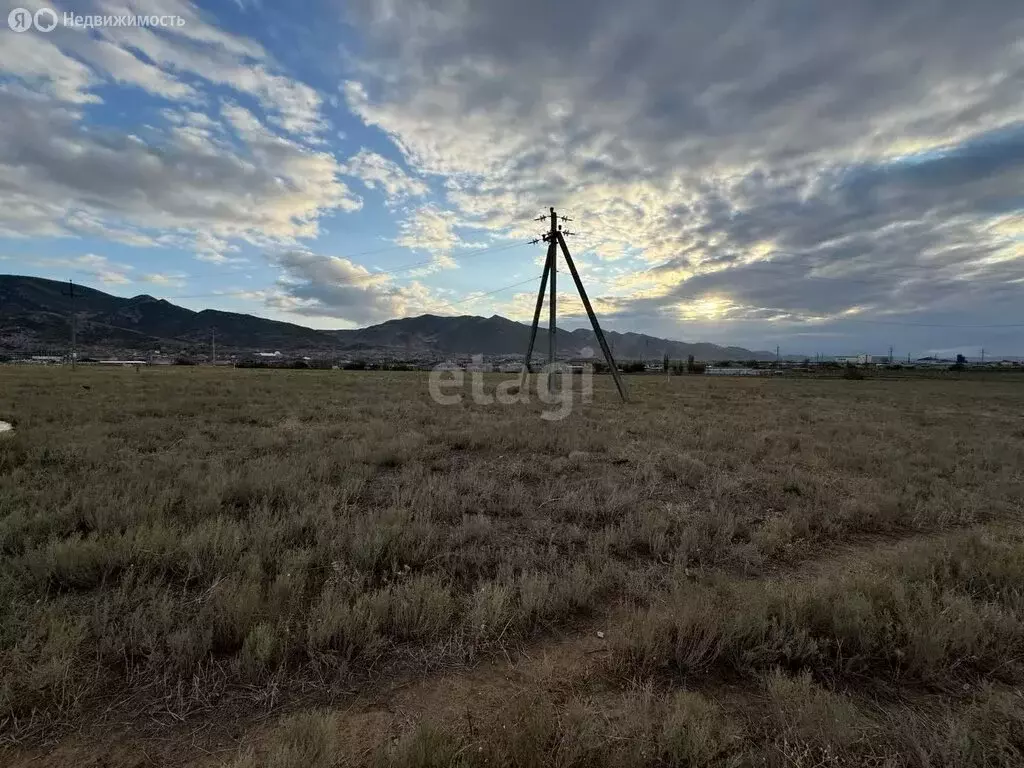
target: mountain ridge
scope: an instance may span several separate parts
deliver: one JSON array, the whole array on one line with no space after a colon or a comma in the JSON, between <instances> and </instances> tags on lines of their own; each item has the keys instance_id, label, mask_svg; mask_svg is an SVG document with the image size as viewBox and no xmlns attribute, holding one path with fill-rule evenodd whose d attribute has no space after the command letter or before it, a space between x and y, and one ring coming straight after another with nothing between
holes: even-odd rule
<instances>
[{"instance_id":1,"label":"mountain ridge","mask_svg":"<svg viewBox=\"0 0 1024 768\"><path fill-rule=\"evenodd\" d=\"M72 307L78 315L78 344L81 354L148 353L158 349L165 354L207 355L214 328L220 354L242 356L259 351L280 351L284 354L391 359L435 359L450 355L522 356L529 340L530 326L495 314L490 317L425 315L392 319L362 329L318 330L301 325L215 309L191 310L143 293L126 299L90 287L76 285L74 299L67 295L65 283L31 276L0 275L0 351L18 354L57 354L67 349ZM679 360L692 354L698 360L769 359L772 353L700 342L691 343L628 332L604 331L617 359L660 359L664 354ZM591 329L555 329L560 357L599 352L598 343ZM536 335L535 356L547 356L548 330L541 327Z\"/></svg>"}]
</instances>

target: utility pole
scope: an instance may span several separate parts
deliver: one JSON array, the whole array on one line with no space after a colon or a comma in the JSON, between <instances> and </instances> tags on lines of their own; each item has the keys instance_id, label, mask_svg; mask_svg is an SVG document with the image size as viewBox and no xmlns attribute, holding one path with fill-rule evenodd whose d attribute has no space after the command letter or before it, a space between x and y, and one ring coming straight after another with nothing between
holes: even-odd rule
<instances>
[{"instance_id":1,"label":"utility pole","mask_svg":"<svg viewBox=\"0 0 1024 768\"><path fill-rule=\"evenodd\" d=\"M777 365L780 361L780 348L777 344L776 351L776 359Z\"/></svg>"},{"instance_id":2,"label":"utility pole","mask_svg":"<svg viewBox=\"0 0 1024 768\"><path fill-rule=\"evenodd\" d=\"M555 257L556 244L550 243L548 249L544 269L535 308L535 312L531 328L531 333L525 360L524 377L526 372L532 372L532 355L535 344L537 332L549 275L551 264Z\"/></svg>"},{"instance_id":3,"label":"utility pole","mask_svg":"<svg viewBox=\"0 0 1024 768\"><path fill-rule=\"evenodd\" d=\"M212 365L216 365L216 332L215 328L211 328L211 348L212 346L211 359Z\"/></svg>"},{"instance_id":4,"label":"utility pole","mask_svg":"<svg viewBox=\"0 0 1024 768\"><path fill-rule=\"evenodd\" d=\"M888 363L891 365L893 362L893 347L891 344L889 347Z\"/></svg>"},{"instance_id":5,"label":"utility pole","mask_svg":"<svg viewBox=\"0 0 1024 768\"><path fill-rule=\"evenodd\" d=\"M556 287L557 257L550 259L549 337L549 366L553 367L556 357ZM550 210L550 229L549 234L550 242L554 243L557 224L557 215L553 207ZM552 379L549 374L549 384Z\"/></svg>"},{"instance_id":6,"label":"utility pole","mask_svg":"<svg viewBox=\"0 0 1024 768\"><path fill-rule=\"evenodd\" d=\"M72 369L75 370L77 361L77 316L74 305L75 294L73 281L69 280L69 285L67 294L62 291L62 295L71 298L71 316L70 320L71 346L71 355Z\"/></svg>"},{"instance_id":7,"label":"utility pole","mask_svg":"<svg viewBox=\"0 0 1024 768\"><path fill-rule=\"evenodd\" d=\"M550 277L549 363L555 363L556 297L556 265L559 248L564 257L597 339L623 402L628 400L624 384L607 341L602 331L579 274L565 241L564 236L572 235L571 231L562 233L559 217L552 206L548 216L538 217L537 221L549 220L549 231L533 243L543 241L548 243L548 251L532 324L529 345L526 353L522 381L524 385L527 373L532 372L531 363L545 291L546 284ZM571 221L566 217L561 217L561 221Z\"/></svg>"},{"instance_id":8,"label":"utility pole","mask_svg":"<svg viewBox=\"0 0 1024 768\"><path fill-rule=\"evenodd\" d=\"M985 350L983 347L981 350L981 364L984 365L985 359Z\"/></svg>"}]
</instances>

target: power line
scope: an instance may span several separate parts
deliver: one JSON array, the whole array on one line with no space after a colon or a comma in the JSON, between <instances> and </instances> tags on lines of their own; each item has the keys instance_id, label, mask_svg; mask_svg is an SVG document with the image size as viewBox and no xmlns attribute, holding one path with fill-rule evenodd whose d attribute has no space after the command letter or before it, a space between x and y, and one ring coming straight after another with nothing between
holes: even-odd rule
<instances>
[{"instance_id":1,"label":"power line","mask_svg":"<svg viewBox=\"0 0 1024 768\"><path fill-rule=\"evenodd\" d=\"M456 302L449 302L442 300L441 301L448 306L453 307L481 298L491 295L523 285L534 282L542 276L539 275L534 277L495 289L490 291L473 294Z\"/></svg>"}]
</instances>

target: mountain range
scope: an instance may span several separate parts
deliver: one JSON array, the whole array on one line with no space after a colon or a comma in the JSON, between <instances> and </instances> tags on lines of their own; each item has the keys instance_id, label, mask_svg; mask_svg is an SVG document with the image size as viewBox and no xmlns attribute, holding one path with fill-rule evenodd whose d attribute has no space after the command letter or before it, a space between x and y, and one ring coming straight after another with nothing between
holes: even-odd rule
<instances>
[{"instance_id":1,"label":"mountain range","mask_svg":"<svg viewBox=\"0 0 1024 768\"><path fill-rule=\"evenodd\" d=\"M64 354L69 346L71 313L76 312L78 350L83 355L118 356L148 354L158 349L163 355L192 355L205 358L209 353L214 330L219 357L250 355L259 351L279 351L284 357L305 355L373 359L417 360L480 354L491 357L522 355L528 345L530 326L501 317L423 315L393 320L355 330L317 330L299 325L242 314L209 309L197 312L145 294L127 299L75 284L72 293L68 284L36 277L0 275L0 352L7 354ZM692 354L696 360L772 359L773 353L702 343L688 343L639 334L605 331L617 359L683 359ZM576 357L588 346L599 355L598 343L591 329L559 330L555 333L560 357ZM538 331L535 356L546 356L548 345L546 328Z\"/></svg>"}]
</instances>

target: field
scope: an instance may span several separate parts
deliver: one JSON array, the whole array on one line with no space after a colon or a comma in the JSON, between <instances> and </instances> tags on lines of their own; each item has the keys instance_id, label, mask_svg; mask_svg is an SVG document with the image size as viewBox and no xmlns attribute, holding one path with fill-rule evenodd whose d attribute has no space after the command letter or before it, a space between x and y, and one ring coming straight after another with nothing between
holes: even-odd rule
<instances>
[{"instance_id":1,"label":"field","mask_svg":"<svg viewBox=\"0 0 1024 768\"><path fill-rule=\"evenodd\" d=\"M1024 525L1024 377L852 381L779 378L630 377L631 404L618 404L610 377L597 377L593 401L559 422L539 418L544 404L440 406L429 397L426 374L188 368L120 370L0 367L0 417L15 427L0 439L0 759L3 765L446 766L518 765L1019 766L1024 760Z\"/></svg>"}]
</instances>

